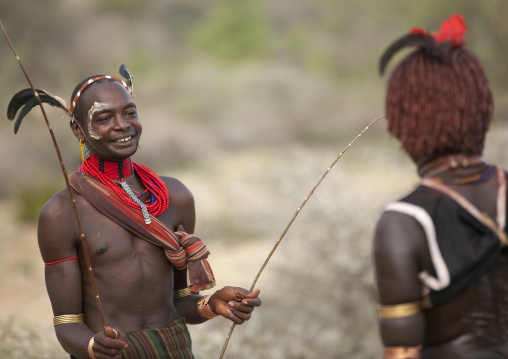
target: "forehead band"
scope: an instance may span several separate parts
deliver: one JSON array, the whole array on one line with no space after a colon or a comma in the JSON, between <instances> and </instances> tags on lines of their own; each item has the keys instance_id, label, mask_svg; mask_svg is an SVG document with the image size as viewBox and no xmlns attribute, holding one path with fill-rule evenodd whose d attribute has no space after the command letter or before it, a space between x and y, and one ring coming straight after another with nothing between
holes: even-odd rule
<instances>
[{"instance_id":1,"label":"forehead band","mask_svg":"<svg viewBox=\"0 0 508 359\"><path fill-rule=\"evenodd\" d=\"M94 82L104 79L107 79L114 80L120 83L125 87L127 91L132 94L131 90L127 84L125 82L118 78L111 76L103 76L105 75L101 76L95 77L89 80L84 83L76 94L72 101L70 108L70 113L73 117L73 113L77 102L80 96L86 88Z\"/></svg>"}]
</instances>

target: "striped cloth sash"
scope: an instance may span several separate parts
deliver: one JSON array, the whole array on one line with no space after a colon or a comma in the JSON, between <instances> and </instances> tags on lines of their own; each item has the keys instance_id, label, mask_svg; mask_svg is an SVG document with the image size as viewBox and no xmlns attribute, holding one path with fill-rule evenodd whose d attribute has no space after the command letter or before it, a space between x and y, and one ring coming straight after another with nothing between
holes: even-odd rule
<instances>
[{"instance_id":1,"label":"striped cloth sash","mask_svg":"<svg viewBox=\"0 0 508 359\"><path fill-rule=\"evenodd\" d=\"M193 234L186 233L180 224L176 233L172 231L155 217L150 214L151 224L146 225L140 211L125 204L114 191L105 186L93 177L79 172L74 172L68 177L73 188L95 208L100 212L113 221L138 237L164 249L167 259L178 269L188 269L189 279L189 289L193 292L197 292L211 288L216 284L210 265L206 259L210 253L202 240Z\"/></svg>"},{"instance_id":2,"label":"striped cloth sash","mask_svg":"<svg viewBox=\"0 0 508 359\"><path fill-rule=\"evenodd\" d=\"M178 319L169 326L161 329L149 329L142 331L127 334L128 347L122 351L121 359L194 359L192 352L190 334L183 319Z\"/></svg>"}]
</instances>

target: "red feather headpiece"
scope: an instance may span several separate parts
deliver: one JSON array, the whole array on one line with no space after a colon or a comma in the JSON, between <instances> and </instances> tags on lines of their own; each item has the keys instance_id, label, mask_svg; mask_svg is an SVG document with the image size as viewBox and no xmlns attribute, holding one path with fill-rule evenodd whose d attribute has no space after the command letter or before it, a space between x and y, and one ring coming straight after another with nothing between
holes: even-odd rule
<instances>
[{"instance_id":1,"label":"red feather headpiece","mask_svg":"<svg viewBox=\"0 0 508 359\"><path fill-rule=\"evenodd\" d=\"M460 47L465 44L464 37L467 29L462 14L455 14L443 22L440 28L439 32L435 32L431 34L421 28L416 27L411 29L408 35L404 36L390 45L383 55L380 61L380 73L382 74L387 64L394 54L405 47L412 46L416 46L444 62L448 62L448 56L452 47Z\"/></svg>"},{"instance_id":2,"label":"red feather headpiece","mask_svg":"<svg viewBox=\"0 0 508 359\"><path fill-rule=\"evenodd\" d=\"M464 22L463 16L460 14L455 14L448 19L443 22L440 28L439 32L435 32L431 35L434 39L437 44L440 44L446 42L451 42L452 46L462 46L465 44L464 39L465 33L467 28ZM410 30L410 34L414 34L419 33L424 34L428 36L427 32L420 28L416 27Z\"/></svg>"}]
</instances>

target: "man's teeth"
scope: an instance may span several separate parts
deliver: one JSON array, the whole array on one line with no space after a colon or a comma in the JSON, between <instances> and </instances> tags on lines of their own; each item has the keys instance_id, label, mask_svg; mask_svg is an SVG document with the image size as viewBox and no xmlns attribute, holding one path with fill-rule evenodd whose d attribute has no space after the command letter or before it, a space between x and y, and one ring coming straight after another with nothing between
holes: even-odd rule
<instances>
[{"instance_id":1,"label":"man's teeth","mask_svg":"<svg viewBox=\"0 0 508 359\"><path fill-rule=\"evenodd\" d=\"M133 137L131 136L128 137L114 141L117 143L119 143L127 141L131 139Z\"/></svg>"}]
</instances>

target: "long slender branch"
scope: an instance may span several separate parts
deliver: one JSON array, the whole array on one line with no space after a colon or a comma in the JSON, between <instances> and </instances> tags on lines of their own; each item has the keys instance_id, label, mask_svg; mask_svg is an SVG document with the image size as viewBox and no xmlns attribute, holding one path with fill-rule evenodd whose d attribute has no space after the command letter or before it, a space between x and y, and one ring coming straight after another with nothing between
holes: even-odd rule
<instances>
[{"instance_id":1,"label":"long slender branch","mask_svg":"<svg viewBox=\"0 0 508 359\"><path fill-rule=\"evenodd\" d=\"M254 290L256 284L264 269L270 260L272 256L276 250L278 246L301 211L315 191L331 170L333 167L342 156L364 133L375 123L379 120L385 117L387 115L383 115L376 118L357 135L339 154L338 156L327 169L319 180L302 202L295 212L293 216L278 239L267 257L262 265L255 278L250 288L250 291ZM226 351L228 344L233 332L236 325L233 323L231 327L227 336L220 355L218 359L222 359Z\"/></svg>"},{"instance_id":2,"label":"long slender branch","mask_svg":"<svg viewBox=\"0 0 508 359\"><path fill-rule=\"evenodd\" d=\"M78 214L75 201L69 181L66 169L55 137L44 108L39 96L22 64L21 60L14 47L0 19L0 26L5 37L9 45L15 56L17 61L37 100L53 142L54 147L57 154L71 201L74 214L79 233L80 240L83 248L84 256L92 286L96 299L101 322L104 328L106 327L103 311L91 264L89 254L84 235Z\"/></svg>"}]
</instances>

